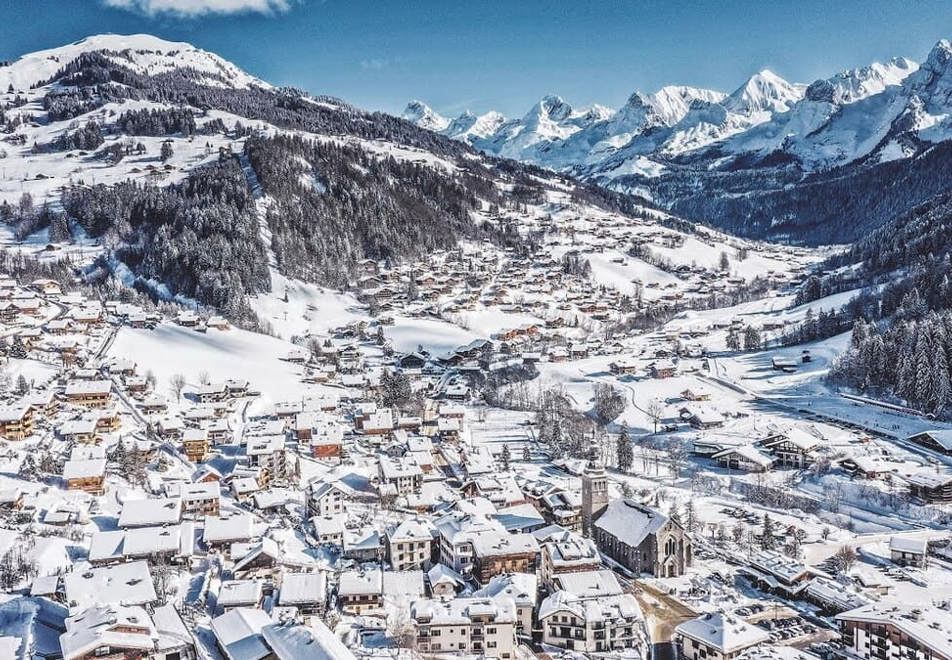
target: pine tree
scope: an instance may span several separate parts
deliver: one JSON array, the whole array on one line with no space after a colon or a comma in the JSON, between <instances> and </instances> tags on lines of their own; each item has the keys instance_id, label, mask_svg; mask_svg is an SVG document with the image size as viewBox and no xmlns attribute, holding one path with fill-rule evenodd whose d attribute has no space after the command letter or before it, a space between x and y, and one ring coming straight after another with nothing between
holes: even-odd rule
<instances>
[{"instance_id":1,"label":"pine tree","mask_svg":"<svg viewBox=\"0 0 952 660\"><path fill-rule=\"evenodd\" d=\"M509 445L505 444L501 452L500 457L501 462L503 471L508 472L510 468L511 455Z\"/></svg>"},{"instance_id":2,"label":"pine tree","mask_svg":"<svg viewBox=\"0 0 952 660\"><path fill-rule=\"evenodd\" d=\"M763 549L768 550L773 549L774 545L774 523L767 513L764 513L763 524L761 538L761 545Z\"/></svg>"},{"instance_id":3,"label":"pine tree","mask_svg":"<svg viewBox=\"0 0 952 660\"><path fill-rule=\"evenodd\" d=\"M627 472L631 469L633 462L633 450L627 425L623 424L616 441L616 452L618 468L621 472Z\"/></svg>"}]
</instances>

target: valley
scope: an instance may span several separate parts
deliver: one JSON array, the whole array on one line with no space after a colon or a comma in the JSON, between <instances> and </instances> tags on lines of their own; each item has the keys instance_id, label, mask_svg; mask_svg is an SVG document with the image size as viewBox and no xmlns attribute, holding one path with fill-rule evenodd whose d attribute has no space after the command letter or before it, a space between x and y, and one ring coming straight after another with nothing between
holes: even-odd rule
<instances>
[{"instance_id":1,"label":"valley","mask_svg":"<svg viewBox=\"0 0 952 660\"><path fill-rule=\"evenodd\" d=\"M493 115L447 120L416 102L405 120L262 82L211 52L145 35L102 35L0 65L0 647L3 657L107 657L236 660L327 658L605 658L722 657L793 660L862 657L862 625L895 625L938 659L952 630L952 425L949 420L947 199L939 192L944 118L936 108L948 43L940 43L922 67L901 58L807 87L763 71L731 94L681 87L633 97L617 114L600 107L576 111L550 96L518 123ZM651 184L689 185L672 172L694 172L696 196L722 209L772 191L768 185L726 193L707 162L758 153L814 105L830 92L823 132L864 103L882 105L885 132L846 153L800 134L780 149L800 159L795 179L828 185L838 165L871 187L890 179L869 160L922 174L920 205L895 192L889 219L857 237L831 227L816 241L746 230L682 213ZM913 131L894 131L911 88L933 91ZM760 163L751 177L789 176Z\"/></svg>"}]
</instances>

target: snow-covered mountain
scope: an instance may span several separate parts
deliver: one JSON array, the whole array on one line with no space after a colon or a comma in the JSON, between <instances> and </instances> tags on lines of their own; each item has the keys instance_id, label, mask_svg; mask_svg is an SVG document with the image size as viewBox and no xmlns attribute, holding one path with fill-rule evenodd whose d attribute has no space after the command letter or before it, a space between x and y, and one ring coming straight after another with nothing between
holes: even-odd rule
<instances>
[{"instance_id":1,"label":"snow-covered mountain","mask_svg":"<svg viewBox=\"0 0 952 660\"><path fill-rule=\"evenodd\" d=\"M412 122L422 128L438 132L445 130L450 124L449 120L434 111L427 105L421 101L417 100L412 100L407 106L402 116L402 118Z\"/></svg>"},{"instance_id":2,"label":"snow-covered mountain","mask_svg":"<svg viewBox=\"0 0 952 660\"><path fill-rule=\"evenodd\" d=\"M246 88L253 86L268 89L270 85L251 75L219 56L184 42L172 42L147 34L124 35L103 34L88 37L71 44L27 54L0 69L0 86L5 90L11 86L16 89L26 89L49 79L64 67L84 54L96 52L138 74L152 76L173 71L188 71L204 84L217 87Z\"/></svg>"},{"instance_id":3,"label":"snow-covered mountain","mask_svg":"<svg viewBox=\"0 0 952 660\"><path fill-rule=\"evenodd\" d=\"M100 35L0 64L0 231L11 245L35 247L36 258L54 259L42 250L48 243L82 251L90 278L114 278L163 298L214 306L234 319L250 321L253 301L287 279L344 287L354 280L358 262L367 257L396 262L456 246L460 240L511 242L506 228L493 224L502 209L546 204L550 194L572 191L590 204L631 213L637 202L560 174L543 175L525 165L488 158L469 145L432 131L451 129L478 139L495 133L502 117L459 118L451 124L421 103L412 104L407 114L416 124L380 113L366 112L337 99L269 85L210 52L146 35ZM565 135L603 117L599 108L577 113L553 97L531 112L532 132Z\"/></svg>"},{"instance_id":4,"label":"snow-covered mountain","mask_svg":"<svg viewBox=\"0 0 952 660\"><path fill-rule=\"evenodd\" d=\"M754 74L730 94L685 86L666 86L651 95L636 91L617 112L596 106L586 111L576 111L559 96L546 96L521 117L504 121L495 112L476 119L470 112L442 127L429 114L419 117L408 110L406 118L470 144L483 151L607 182L630 175L653 177L680 163L704 164L708 169L731 169L753 163L796 162L803 170L814 171L870 159L880 162L910 156L923 144L952 138L952 106L946 98L949 44L945 40L935 46L922 67L903 57L842 72L808 85L791 83L767 69ZM466 130L478 121L478 131Z\"/></svg>"}]
</instances>

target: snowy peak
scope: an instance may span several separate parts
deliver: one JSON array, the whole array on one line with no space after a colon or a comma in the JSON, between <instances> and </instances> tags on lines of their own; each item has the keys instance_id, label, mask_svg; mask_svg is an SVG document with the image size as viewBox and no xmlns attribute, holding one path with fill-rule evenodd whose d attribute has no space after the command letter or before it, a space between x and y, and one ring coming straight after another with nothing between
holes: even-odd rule
<instances>
[{"instance_id":1,"label":"snowy peak","mask_svg":"<svg viewBox=\"0 0 952 660\"><path fill-rule=\"evenodd\" d=\"M443 132L446 136L470 142L476 139L486 139L493 135L506 121L505 117L500 113L493 111L478 116L467 110L451 122Z\"/></svg>"},{"instance_id":2,"label":"snowy peak","mask_svg":"<svg viewBox=\"0 0 952 660\"><path fill-rule=\"evenodd\" d=\"M426 104L418 100L411 100L405 108L402 118L411 122L422 128L439 132L449 127L450 121L434 111Z\"/></svg>"},{"instance_id":3,"label":"snowy peak","mask_svg":"<svg viewBox=\"0 0 952 660\"><path fill-rule=\"evenodd\" d=\"M875 62L868 66L844 71L828 79L816 81L807 88L805 98L811 101L832 103L839 105L849 104L882 92L888 87L899 85L911 74L918 70L918 64L906 58L897 57L884 64Z\"/></svg>"},{"instance_id":4,"label":"snowy peak","mask_svg":"<svg viewBox=\"0 0 952 660\"><path fill-rule=\"evenodd\" d=\"M725 94L717 91L686 86L664 86L650 97L649 101L657 114L666 125L673 125L685 117L693 104L698 101L705 103L718 103L724 100Z\"/></svg>"},{"instance_id":5,"label":"snowy peak","mask_svg":"<svg viewBox=\"0 0 952 660\"><path fill-rule=\"evenodd\" d=\"M791 83L769 70L765 69L751 77L740 87L731 94L724 102L725 107L733 113L750 116L760 113L772 113L785 112L804 95L805 86Z\"/></svg>"},{"instance_id":6,"label":"snowy peak","mask_svg":"<svg viewBox=\"0 0 952 660\"><path fill-rule=\"evenodd\" d=\"M530 122L542 120L547 120L557 122L563 121L571 117L573 113L573 108L559 96L555 95L546 95L537 104L533 106L525 116L525 122Z\"/></svg>"},{"instance_id":7,"label":"snowy peak","mask_svg":"<svg viewBox=\"0 0 952 660\"><path fill-rule=\"evenodd\" d=\"M270 88L268 84L246 73L233 64L215 54L200 49L186 42L171 42L148 34L123 35L103 34L88 37L68 45L27 54L12 63L0 68L0 86L4 89L11 85L18 90L27 89L51 78L65 66L84 54L98 52L119 64L143 75L156 75L177 70L189 70L191 75L197 75L204 84L221 87L244 88L251 86Z\"/></svg>"}]
</instances>

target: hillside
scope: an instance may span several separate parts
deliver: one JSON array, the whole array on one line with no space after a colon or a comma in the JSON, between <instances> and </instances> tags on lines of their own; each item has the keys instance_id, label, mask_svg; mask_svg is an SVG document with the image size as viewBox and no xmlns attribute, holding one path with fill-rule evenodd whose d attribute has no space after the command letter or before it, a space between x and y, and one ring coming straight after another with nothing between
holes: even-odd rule
<instances>
[{"instance_id":1,"label":"hillside","mask_svg":"<svg viewBox=\"0 0 952 660\"><path fill-rule=\"evenodd\" d=\"M19 241L42 232L50 243L93 240L105 247L89 277L115 274L150 295L211 305L238 319L252 317L246 297L270 291L275 272L307 282L343 287L354 281L356 264L363 258L397 261L452 247L463 239L506 243L506 231L498 219L500 208L516 214L528 205L545 206L547 191L572 189L578 202L626 214L637 214L644 203L512 161L485 157L469 146L385 114L364 112L338 100L270 86L214 55L190 46L145 36L100 35L64 47L33 53L0 68L3 177L0 181L0 215Z\"/></svg>"}]
</instances>

